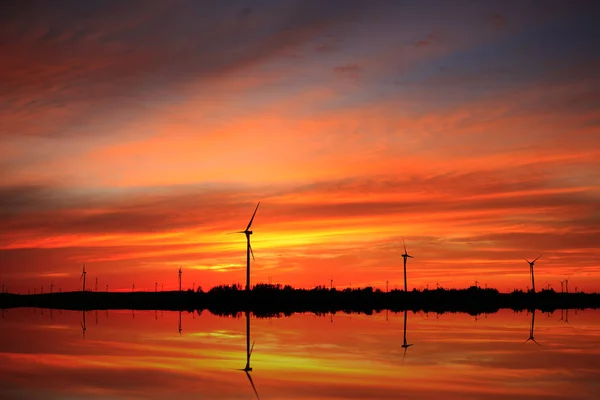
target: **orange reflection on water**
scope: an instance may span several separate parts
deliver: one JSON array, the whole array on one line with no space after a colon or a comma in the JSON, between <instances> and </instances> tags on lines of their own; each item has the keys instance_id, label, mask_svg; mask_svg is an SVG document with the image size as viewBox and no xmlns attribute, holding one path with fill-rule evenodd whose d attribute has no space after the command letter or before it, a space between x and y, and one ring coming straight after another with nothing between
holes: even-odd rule
<instances>
[{"instance_id":1,"label":"orange reflection on water","mask_svg":"<svg viewBox=\"0 0 600 400\"><path fill-rule=\"evenodd\" d=\"M549 315L537 311L535 315L535 338L539 345L529 340L531 315L506 311L477 318L463 314L423 314L407 312L407 349L403 348L404 314L382 313L373 316L340 314L322 317L306 314L286 318L250 319L250 342L246 342L246 319L217 317L206 312L201 315L182 313L180 336L178 312L87 311L85 339L82 334L82 313L35 310L9 310L1 321L0 361L0 398L55 399L71 397L129 399L139 398L216 399L255 399L250 380L242 370L246 366L247 346L254 343L249 374L261 399L286 399L479 398L594 398L600 376L600 312L595 310L559 312Z\"/></svg>"}]
</instances>

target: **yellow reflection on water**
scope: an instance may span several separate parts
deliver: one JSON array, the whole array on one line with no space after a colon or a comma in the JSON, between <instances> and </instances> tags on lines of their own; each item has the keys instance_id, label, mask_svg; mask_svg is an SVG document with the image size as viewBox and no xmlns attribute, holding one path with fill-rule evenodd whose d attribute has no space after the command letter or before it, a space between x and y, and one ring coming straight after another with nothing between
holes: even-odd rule
<instances>
[{"instance_id":1,"label":"yellow reflection on water","mask_svg":"<svg viewBox=\"0 0 600 400\"><path fill-rule=\"evenodd\" d=\"M560 311L550 315L535 311L535 343L529 340L532 314L507 311L477 318L463 314L430 315L408 312L406 337L410 347L403 348L404 326L403 314L350 315L338 313L334 316L318 317L311 314L295 315L288 318L250 319L250 332L246 331L246 319L218 317L206 312L201 315L182 313L182 334L178 330L178 312L135 312L134 319L130 311L110 311L96 322L88 314L85 341L81 331L82 312L36 313L24 309L9 311L1 322L0 361L0 398L49 399L71 397L124 399L144 398L211 399L255 399L252 382L262 399L424 398L538 398L593 399L600 376L600 311L569 311L568 324ZM247 365L248 349L252 349L249 362L251 383L243 370Z\"/></svg>"}]
</instances>

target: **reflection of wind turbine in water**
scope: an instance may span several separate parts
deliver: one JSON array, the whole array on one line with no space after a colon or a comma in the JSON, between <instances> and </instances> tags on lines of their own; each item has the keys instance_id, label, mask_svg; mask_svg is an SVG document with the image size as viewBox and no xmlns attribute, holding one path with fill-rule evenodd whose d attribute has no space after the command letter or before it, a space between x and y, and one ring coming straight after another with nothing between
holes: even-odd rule
<instances>
[{"instance_id":1,"label":"reflection of wind turbine in water","mask_svg":"<svg viewBox=\"0 0 600 400\"><path fill-rule=\"evenodd\" d=\"M532 312L532 317L530 325L530 331L529 338L524 342L527 343L528 341L532 341L535 343L539 346L542 346L535 340L534 335L534 331L535 315L536 309L534 308Z\"/></svg>"},{"instance_id":2,"label":"reflection of wind turbine in water","mask_svg":"<svg viewBox=\"0 0 600 400\"><path fill-rule=\"evenodd\" d=\"M404 326L403 345L400 347L404 348L403 360L402 362L404 365L404 361L408 347L412 346L414 344L408 344L407 341L406 333L407 331L407 310L404 310Z\"/></svg>"},{"instance_id":3,"label":"reflection of wind turbine in water","mask_svg":"<svg viewBox=\"0 0 600 400\"><path fill-rule=\"evenodd\" d=\"M259 400L259 395L250 374L252 370L250 363L251 356L254 346L254 342L252 342L252 346L250 346L250 321L249 312L247 311L245 312L246 324L246 363L245 368L238 370L244 371L250 382L256 396Z\"/></svg>"},{"instance_id":4,"label":"reflection of wind turbine in water","mask_svg":"<svg viewBox=\"0 0 600 400\"><path fill-rule=\"evenodd\" d=\"M82 310L82 322L80 322L82 329L83 340L85 340L86 324L86 315L84 310Z\"/></svg>"},{"instance_id":5,"label":"reflection of wind turbine in water","mask_svg":"<svg viewBox=\"0 0 600 400\"><path fill-rule=\"evenodd\" d=\"M181 336L182 333L182 311L179 311L178 326L178 331Z\"/></svg>"}]
</instances>

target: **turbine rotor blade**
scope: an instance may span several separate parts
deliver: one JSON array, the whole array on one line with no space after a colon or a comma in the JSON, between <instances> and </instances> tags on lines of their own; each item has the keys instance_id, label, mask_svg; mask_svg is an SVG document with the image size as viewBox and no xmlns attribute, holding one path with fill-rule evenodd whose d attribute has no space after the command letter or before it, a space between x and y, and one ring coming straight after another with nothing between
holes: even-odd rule
<instances>
[{"instance_id":1,"label":"turbine rotor blade","mask_svg":"<svg viewBox=\"0 0 600 400\"><path fill-rule=\"evenodd\" d=\"M252 256L253 261L255 261L255 257L253 253L252 247L251 246L249 241L248 245Z\"/></svg>"},{"instance_id":2,"label":"turbine rotor blade","mask_svg":"<svg viewBox=\"0 0 600 400\"><path fill-rule=\"evenodd\" d=\"M254 212L250 221L246 229L247 232L250 228L252 224L254 218L256 214L258 208L260 204L260 201L259 201Z\"/></svg>"},{"instance_id":3,"label":"turbine rotor blade","mask_svg":"<svg viewBox=\"0 0 600 400\"><path fill-rule=\"evenodd\" d=\"M234 231L236 232L231 232L227 233L228 235L231 234L235 234L246 233L246 231Z\"/></svg>"},{"instance_id":4,"label":"turbine rotor blade","mask_svg":"<svg viewBox=\"0 0 600 400\"><path fill-rule=\"evenodd\" d=\"M537 261L540 257L541 258L542 255L540 255L535 259L534 258L533 262Z\"/></svg>"},{"instance_id":5,"label":"turbine rotor blade","mask_svg":"<svg viewBox=\"0 0 600 400\"><path fill-rule=\"evenodd\" d=\"M404 238L403 236L402 238L404 249L406 255L407 251Z\"/></svg>"},{"instance_id":6,"label":"turbine rotor blade","mask_svg":"<svg viewBox=\"0 0 600 400\"><path fill-rule=\"evenodd\" d=\"M250 357L252 353L254 347L255 341L253 341L249 354Z\"/></svg>"},{"instance_id":7,"label":"turbine rotor blade","mask_svg":"<svg viewBox=\"0 0 600 400\"><path fill-rule=\"evenodd\" d=\"M259 395L252 379L248 371L245 371L246 374L251 384L255 394L258 400L259 399L260 399Z\"/></svg>"}]
</instances>

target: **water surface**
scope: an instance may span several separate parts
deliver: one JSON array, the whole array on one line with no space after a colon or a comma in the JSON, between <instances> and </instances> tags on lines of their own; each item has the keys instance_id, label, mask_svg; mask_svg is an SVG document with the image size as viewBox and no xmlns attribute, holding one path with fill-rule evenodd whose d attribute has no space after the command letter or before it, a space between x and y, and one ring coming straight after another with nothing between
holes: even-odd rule
<instances>
[{"instance_id":1,"label":"water surface","mask_svg":"<svg viewBox=\"0 0 600 400\"><path fill-rule=\"evenodd\" d=\"M246 318L218 317L205 312L201 315L181 313L181 332L178 312L144 311L90 311L85 314L85 340L82 312L21 309L10 309L0 322L0 399L256 399L252 383L261 399L488 399L596 399L600 389L600 312L596 310L557 312L549 315L536 311L534 339L529 341L532 314L508 311L477 318L464 314L429 314L408 312L406 338L404 342L404 314L349 315L319 316L304 314L284 318L258 319L250 317L250 341L246 336ZM247 365L247 347L253 345L248 374L243 370Z\"/></svg>"}]
</instances>

